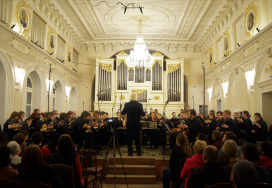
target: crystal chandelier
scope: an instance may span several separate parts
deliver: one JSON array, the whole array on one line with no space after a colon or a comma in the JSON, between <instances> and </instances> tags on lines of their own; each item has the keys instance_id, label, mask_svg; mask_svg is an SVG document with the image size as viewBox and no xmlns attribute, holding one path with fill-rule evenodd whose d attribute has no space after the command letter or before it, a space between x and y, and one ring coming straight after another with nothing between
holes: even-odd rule
<instances>
[{"instance_id":1,"label":"crystal chandelier","mask_svg":"<svg viewBox=\"0 0 272 188\"><path fill-rule=\"evenodd\" d=\"M137 36L136 41L134 45L134 46L133 50L131 50L129 55L126 60L129 64L133 64L135 66L145 66L146 64L150 64L154 62L153 58L149 52L149 51L146 46L144 40L143 36L141 34L141 28L142 24L141 23L141 19L139 22L139 36Z\"/></svg>"}]
</instances>

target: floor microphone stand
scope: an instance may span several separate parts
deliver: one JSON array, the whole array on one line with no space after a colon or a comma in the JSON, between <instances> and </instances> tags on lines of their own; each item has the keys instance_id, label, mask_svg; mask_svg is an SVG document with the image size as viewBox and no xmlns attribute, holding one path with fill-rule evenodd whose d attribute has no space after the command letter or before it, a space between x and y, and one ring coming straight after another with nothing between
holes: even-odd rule
<instances>
[{"instance_id":1,"label":"floor microphone stand","mask_svg":"<svg viewBox=\"0 0 272 188\"><path fill-rule=\"evenodd\" d=\"M113 117L113 112L116 101L116 97L118 96L115 96L115 100L112 108L112 119Z\"/></svg>"},{"instance_id":2,"label":"floor microphone stand","mask_svg":"<svg viewBox=\"0 0 272 188\"><path fill-rule=\"evenodd\" d=\"M146 110L149 103L151 99L149 98L146 105L145 110L147 112Z\"/></svg>"}]
</instances>

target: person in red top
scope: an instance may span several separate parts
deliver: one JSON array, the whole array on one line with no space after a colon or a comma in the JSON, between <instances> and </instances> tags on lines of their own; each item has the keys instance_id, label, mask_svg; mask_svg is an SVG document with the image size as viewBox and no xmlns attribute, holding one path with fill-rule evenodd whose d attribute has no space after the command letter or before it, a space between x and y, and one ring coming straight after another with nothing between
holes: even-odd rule
<instances>
[{"instance_id":1,"label":"person in red top","mask_svg":"<svg viewBox=\"0 0 272 188\"><path fill-rule=\"evenodd\" d=\"M261 166L262 166L270 168L272 167L272 143L269 141L264 141L261 146L263 152L263 156L261 157L259 163L257 163Z\"/></svg>"},{"instance_id":2,"label":"person in red top","mask_svg":"<svg viewBox=\"0 0 272 188\"><path fill-rule=\"evenodd\" d=\"M192 157L187 159L181 172L180 177L181 178L182 178L185 183L185 184L182 185L186 188L187 187L187 183L190 176L191 170L191 168L202 167L204 166L203 156L203 152L205 148L207 145L205 141L196 141L193 148L195 153Z\"/></svg>"},{"instance_id":3,"label":"person in red top","mask_svg":"<svg viewBox=\"0 0 272 188\"><path fill-rule=\"evenodd\" d=\"M12 158L10 149L6 146L2 146L0 149L0 178L12 181L16 181L18 178L18 171L14 170L10 165L11 161Z\"/></svg>"}]
</instances>

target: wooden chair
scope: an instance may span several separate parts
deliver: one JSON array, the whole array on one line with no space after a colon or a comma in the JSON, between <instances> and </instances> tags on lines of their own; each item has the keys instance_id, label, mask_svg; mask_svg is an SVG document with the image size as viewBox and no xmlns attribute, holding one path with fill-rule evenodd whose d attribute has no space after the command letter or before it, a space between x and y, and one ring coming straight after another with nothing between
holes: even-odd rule
<instances>
[{"instance_id":1,"label":"wooden chair","mask_svg":"<svg viewBox=\"0 0 272 188\"><path fill-rule=\"evenodd\" d=\"M192 168L191 169L190 174L191 174L198 169L203 168L201 167L194 167Z\"/></svg>"},{"instance_id":2,"label":"wooden chair","mask_svg":"<svg viewBox=\"0 0 272 188\"><path fill-rule=\"evenodd\" d=\"M19 182L18 187L19 188L51 188L51 183L47 184L46 184L42 182Z\"/></svg>"},{"instance_id":3,"label":"wooden chair","mask_svg":"<svg viewBox=\"0 0 272 188\"><path fill-rule=\"evenodd\" d=\"M16 181L12 181L4 179L0 179L0 182L1 188L16 188L17 186L17 182Z\"/></svg>"},{"instance_id":4,"label":"wooden chair","mask_svg":"<svg viewBox=\"0 0 272 188\"><path fill-rule=\"evenodd\" d=\"M255 188L272 188L272 185L267 183L256 183L254 187Z\"/></svg>"},{"instance_id":5,"label":"wooden chair","mask_svg":"<svg viewBox=\"0 0 272 188\"><path fill-rule=\"evenodd\" d=\"M82 168L82 172L85 184L85 187L89 187L87 186L91 183L93 183L93 187L95 187L95 184L97 181L96 177L92 175L88 175L87 159L86 157L79 155L80 160L81 162Z\"/></svg>"},{"instance_id":6,"label":"wooden chair","mask_svg":"<svg viewBox=\"0 0 272 188\"><path fill-rule=\"evenodd\" d=\"M187 159L187 158L180 157L179 164L179 174L180 174L185 163ZM179 178L179 179L175 181L173 180L170 181L170 187L173 188L174 186L182 184L183 182L181 178Z\"/></svg>"},{"instance_id":7,"label":"wooden chair","mask_svg":"<svg viewBox=\"0 0 272 188\"><path fill-rule=\"evenodd\" d=\"M55 169L55 170L58 174L63 183L65 188L75 188L74 175L74 170L73 166L69 166L62 164L55 164L50 166L54 169Z\"/></svg>"},{"instance_id":8,"label":"wooden chair","mask_svg":"<svg viewBox=\"0 0 272 188\"><path fill-rule=\"evenodd\" d=\"M82 156L85 157L86 157L87 169L87 175L92 175L95 177L96 185L99 177L99 184L97 185L101 184L101 188L102 188L102 175L101 177L102 170L102 166L97 166L97 155L96 151L88 149L84 149L82 150L77 150L77 153Z\"/></svg>"},{"instance_id":9,"label":"wooden chair","mask_svg":"<svg viewBox=\"0 0 272 188\"><path fill-rule=\"evenodd\" d=\"M210 185L210 187L207 183L205 186L205 188L234 188L234 185L230 183L216 183L218 184Z\"/></svg>"}]
</instances>

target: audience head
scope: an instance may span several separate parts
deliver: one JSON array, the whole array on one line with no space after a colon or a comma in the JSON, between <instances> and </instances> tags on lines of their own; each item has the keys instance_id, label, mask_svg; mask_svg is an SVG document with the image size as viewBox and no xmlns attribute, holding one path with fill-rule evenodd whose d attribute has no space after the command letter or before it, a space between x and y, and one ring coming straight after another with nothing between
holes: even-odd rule
<instances>
[{"instance_id":1,"label":"audience head","mask_svg":"<svg viewBox=\"0 0 272 188\"><path fill-rule=\"evenodd\" d=\"M20 147L24 147L26 145L25 140L26 136L22 133L16 133L18 134L14 135L13 140L17 142L20 146Z\"/></svg>"},{"instance_id":2,"label":"audience head","mask_svg":"<svg viewBox=\"0 0 272 188\"><path fill-rule=\"evenodd\" d=\"M255 121L258 122L263 120L261 114L259 113L255 113L254 116Z\"/></svg>"},{"instance_id":3,"label":"audience head","mask_svg":"<svg viewBox=\"0 0 272 188\"><path fill-rule=\"evenodd\" d=\"M187 145L189 145L189 143L188 139L186 135L182 133L179 133L176 137L176 145L179 147Z\"/></svg>"},{"instance_id":4,"label":"audience head","mask_svg":"<svg viewBox=\"0 0 272 188\"><path fill-rule=\"evenodd\" d=\"M212 135L212 139L213 141L222 140L222 135L220 131L218 130L213 130Z\"/></svg>"},{"instance_id":5,"label":"audience head","mask_svg":"<svg viewBox=\"0 0 272 188\"><path fill-rule=\"evenodd\" d=\"M63 134L60 138L58 142L58 151L61 152L71 152L75 151L74 144L74 143L70 135L66 134Z\"/></svg>"},{"instance_id":6,"label":"audience head","mask_svg":"<svg viewBox=\"0 0 272 188\"><path fill-rule=\"evenodd\" d=\"M257 171L254 165L250 162L246 160L240 160L234 164L233 169L232 167L231 179L233 182L235 187L238 188L253 188L255 185L257 177Z\"/></svg>"},{"instance_id":7,"label":"audience head","mask_svg":"<svg viewBox=\"0 0 272 188\"><path fill-rule=\"evenodd\" d=\"M261 146L263 153L263 155L268 157L272 158L272 142L268 141L264 141Z\"/></svg>"},{"instance_id":8,"label":"audience head","mask_svg":"<svg viewBox=\"0 0 272 188\"><path fill-rule=\"evenodd\" d=\"M23 151L22 158L22 162L21 162L23 169L29 170L34 169L36 168L44 165L44 162L42 152L38 145L37 145L31 144L33 145L28 146L24 152Z\"/></svg>"},{"instance_id":9,"label":"audience head","mask_svg":"<svg viewBox=\"0 0 272 188\"><path fill-rule=\"evenodd\" d=\"M84 120L88 120L90 117L90 115L88 111L83 111L81 114L81 118Z\"/></svg>"},{"instance_id":10,"label":"audience head","mask_svg":"<svg viewBox=\"0 0 272 188\"><path fill-rule=\"evenodd\" d=\"M20 130L19 133L22 133L25 137L25 141L28 140L28 132L25 130Z\"/></svg>"},{"instance_id":11,"label":"audience head","mask_svg":"<svg viewBox=\"0 0 272 188\"><path fill-rule=\"evenodd\" d=\"M219 110L216 114L217 119L220 120L223 118L223 113L220 111Z\"/></svg>"},{"instance_id":12,"label":"audience head","mask_svg":"<svg viewBox=\"0 0 272 188\"><path fill-rule=\"evenodd\" d=\"M224 119L229 120L231 117L231 111L229 110L225 110L223 113L223 115Z\"/></svg>"},{"instance_id":13,"label":"audience head","mask_svg":"<svg viewBox=\"0 0 272 188\"><path fill-rule=\"evenodd\" d=\"M215 146L209 145L206 147L205 148L203 154L203 159L205 163L210 162L217 162L219 158L219 151Z\"/></svg>"},{"instance_id":14,"label":"audience head","mask_svg":"<svg viewBox=\"0 0 272 188\"><path fill-rule=\"evenodd\" d=\"M130 95L130 101L137 101L138 100L138 96L136 92L132 92Z\"/></svg>"},{"instance_id":15,"label":"audience head","mask_svg":"<svg viewBox=\"0 0 272 188\"><path fill-rule=\"evenodd\" d=\"M235 134L236 133L230 132L232 131L229 131L225 132L225 133L223 137L223 142L225 142L227 140L236 140L237 138Z\"/></svg>"},{"instance_id":16,"label":"audience head","mask_svg":"<svg viewBox=\"0 0 272 188\"><path fill-rule=\"evenodd\" d=\"M231 156L236 155L237 155L238 151L238 148L236 142L232 140L229 140L225 141L222 147L222 149L223 153Z\"/></svg>"},{"instance_id":17,"label":"audience head","mask_svg":"<svg viewBox=\"0 0 272 188\"><path fill-rule=\"evenodd\" d=\"M6 146L7 145L9 141L8 140L7 133L5 132L0 132L0 146Z\"/></svg>"},{"instance_id":18,"label":"audience head","mask_svg":"<svg viewBox=\"0 0 272 188\"><path fill-rule=\"evenodd\" d=\"M207 136L208 135L206 135L203 133L198 133L197 137L196 138L197 142L198 140L202 141L205 141L208 146L209 144L209 140Z\"/></svg>"},{"instance_id":19,"label":"audience head","mask_svg":"<svg viewBox=\"0 0 272 188\"><path fill-rule=\"evenodd\" d=\"M194 148L194 152L197 154L203 154L203 152L205 148L207 145L205 141L196 141L193 148Z\"/></svg>"},{"instance_id":20,"label":"audience head","mask_svg":"<svg viewBox=\"0 0 272 188\"><path fill-rule=\"evenodd\" d=\"M4 168L9 166L11 162L11 160L12 158L10 149L6 146L2 146L1 148L0 146L0 168Z\"/></svg>"},{"instance_id":21,"label":"audience head","mask_svg":"<svg viewBox=\"0 0 272 188\"><path fill-rule=\"evenodd\" d=\"M32 144L34 144L40 146L41 146L41 144L44 138L42 134L43 133L37 132L36 132L32 134L31 139Z\"/></svg>"},{"instance_id":22,"label":"audience head","mask_svg":"<svg viewBox=\"0 0 272 188\"><path fill-rule=\"evenodd\" d=\"M194 109L190 109L188 114L190 119L193 119L196 115L196 111Z\"/></svg>"},{"instance_id":23,"label":"audience head","mask_svg":"<svg viewBox=\"0 0 272 188\"><path fill-rule=\"evenodd\" d=\"M12 156L19 155L20 155L21 151L20 145L15 141L12 141L8 143L7 148L8 146L11 152Z\"/></svg>"},{"instance_id":24,"label":"audience head","mask_svg":"<svg viewBox=\"0 0 272 188\"><path fill-rule=\"evenodd\" d=\"M259 162L260 158L258 151L258 149L256 145L251 143L247 143L243 145L242 148L242 155L241 157L248 160L248 161L253 162Z\"/></svg>"}]
</instances>

